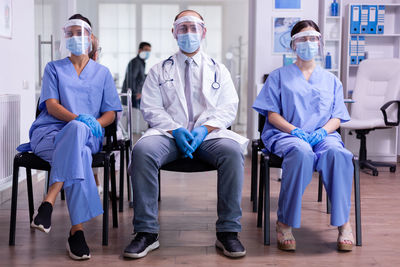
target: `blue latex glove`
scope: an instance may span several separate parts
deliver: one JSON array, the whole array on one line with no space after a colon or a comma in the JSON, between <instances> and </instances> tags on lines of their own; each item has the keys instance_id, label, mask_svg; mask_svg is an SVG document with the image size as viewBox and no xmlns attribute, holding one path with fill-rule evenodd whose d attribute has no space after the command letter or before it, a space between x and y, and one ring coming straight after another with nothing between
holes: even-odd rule
<instances>
[{"instance_id":1,"label":"blue latex glove","mask_svg":"<svg viewBox=\"0 0 400 267\"><path fill-rule=\"evenodd\" d=\"M293 135L305 141L306 142L310 142L308 141L309 137L309 134L305 132L305 131L300 128L296 128L291 131L291 135Z\"/></svg>"},{"instance_id":2,"label":"blue latex glove","mask_svg":"<svg viewBox=\"0 0 400 267\"><path fill-rule=\"evenodd\" d=\"M99 122L91 115L84 114L80 114L79 116L74 119L76 120L85 123L90 129L92 133L95 137L102 137L102 128Z\"/></svg>"},{"instance_id":3,"label":"blue latex glove","mask_svg":"<svg viewBox=\"0 0 400 267\"><path fill-rule=\"evenodd\" d=\"M185 128L181 127L172 131L172 134L175 139L177 145L179 150L185 155L183 156L193 159L192 152L193 154L194 150L188 142L192 142L194 138L192 134Z\"/></svg>"},{"instance_id":4,"label":"blue latex glove","mask_svg":"<svg viewBox=\"0 0 400 267\"><path fill-rule=\"evenodd\" d=\"M190 145L193 149L195 151L200 145L208 134L208 129L204 126L199 126L201 127L197 127L192 130L191 133L192 134L194 138Z\"/></svg>"},{"instance_id":5,"label":"blue latex glove","mask_svg":"<svg viewBox=\"0 0 400 267\"><path fill-rule=\"evenodd\" d=\"M318 129L309 135L308 141L309 143L312 147L319 143L321 141L328 135L326 130L324 128L320 128Z\"/></svg>"}]
</instances>

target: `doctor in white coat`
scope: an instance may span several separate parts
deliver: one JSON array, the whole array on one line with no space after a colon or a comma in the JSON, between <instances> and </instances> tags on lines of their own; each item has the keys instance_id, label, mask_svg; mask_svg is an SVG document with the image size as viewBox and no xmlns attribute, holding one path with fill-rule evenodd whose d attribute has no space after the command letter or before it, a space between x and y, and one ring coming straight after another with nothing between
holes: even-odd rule
<instances>
[{"instance_id":1,"label":"doctor in white coat","mask_svg":"<svg viewBox=\"0 0 400 267\"><path fill-rule=\"evenodd\" d=\"M238 238L238 234L241 230L241 196L244 172L244 160L243 153L248 143L247 139L227 129L233 122L237 113L238 97L229 72L225 67L201 51L200 45L206 34L206 30L202 16L193 10L186 10L179 13L175 18L172 31L180 49L177 53L156 65L150 70L143 87L141 109L144 118L150 127L134 146L132 153L132 160L129 170L133 182L134 210L134 217L133 221L135 236L124 252L124 257L139 258L146 256L148 252L159 247L158 235L159 231L158 214L158 168L181 157L197 158L215 166L218 171L218 202L217 206L218 218L216 225L217 236L216 245L228 257L243 257L247 252Z\"/></svg>"}]
</instances>

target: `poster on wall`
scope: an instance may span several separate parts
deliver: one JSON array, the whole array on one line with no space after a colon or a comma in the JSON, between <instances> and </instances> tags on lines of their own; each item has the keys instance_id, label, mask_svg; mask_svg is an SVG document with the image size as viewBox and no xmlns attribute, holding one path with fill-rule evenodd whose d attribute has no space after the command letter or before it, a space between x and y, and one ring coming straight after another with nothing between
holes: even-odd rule
<instances>
[{"instance_id":1,"label":"poster on wall","mask_svg":"<svg viewBox=\"0 0 400 267\"><path fill-rule=\"evenodd\" d=\"M274 17L273 20L273 52L276 53L287 53L291 51L290 44L291 39L291 35L290 34L293 27L299 20L300 22L300 17Z\"/></svg>"},{"instance_id":2,"label":"poster on wall","mask_svg":"<svg viewBox=\"0 0 400 267\"><path fill-rule=\"evenodd\" d=\"M285 10L292 9L301 9L301 0L274 0L274 9L281 9Z\"/></svg>"},{"instance_id":3,"label":"poster on wall","mask_svg":"<svg viewBox=\"0 0 400 267\"><path fill-rule=\"evenodd\" d=\"M8 38L12 38L12 8L11 1L13 0L0 0L0 37Z\"/></svg>"}]
</instances>

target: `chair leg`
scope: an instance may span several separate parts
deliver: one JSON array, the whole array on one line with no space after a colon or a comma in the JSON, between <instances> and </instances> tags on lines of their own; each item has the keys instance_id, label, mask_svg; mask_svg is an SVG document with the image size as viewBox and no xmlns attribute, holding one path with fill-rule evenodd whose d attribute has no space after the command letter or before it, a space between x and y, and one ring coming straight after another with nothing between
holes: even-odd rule
<instances>
[{"instance_id":1,"label":"chair leg","mask_svg":"<svg viewBox=\"0 0 400 267\"><path fill-rule=\"evenodd\" d=\"M358 246L362 246L362 239L361 218L361 211L360 190L360 176L359 163L357 158L353 158L354 172L354 192L355 204L356 234L356 245Z\"/></svg>"},{"instance_id":2,"label":"chair leg","mask_svg":"<svg viewBox=\"0 0 400 267\"><path fill-rule=\"evenodd\" d=\"M103 211L104 209L103 217L103 221L102 240L102 245L107 246L108 244L108 226L109 206L108 198L109 186L109 171L110 157L107 153L104 157L104 179L103 183L104 187L103 192Z\"/></svg>"},{"instance_id":3,"label":"chair leg","mask_svg":"<svg viewBox=\"0 0 400 267\"><path fill-rule=\"evenodd\" d=\"M322 191L323 187L322 180L322 176L323 175L319 174L319 178L318 191L318 202L322 202Z\"/></svg>"},{"instance_id":4,"label":"chair leg","mask_svg":"<svg viewBox=\"0 0 400 267\"><path fill-rule=\"evenodd\" d=\"M253 203L253 212L257 212L257 183L258 163L258 140L253 140L252 145L252 150L251 169L251 200Z\"/></svg>"},{"instance_id":5,"label":"chair leg","mask_svg":"<svg viewBox=\"0 0 400 267\"><path fill-rule=\"evenodd\" d=\"M15 243L15 239L16 223L17 207L18 187L19 166L18 165L15 158L14 157L13 170L12 193L11 202L10 226L9 239L9 245L14 247Z\"/></svg>"},{"instance_id":6,"label":"chair leg","mask_svg":"<svg viewBox=\"0 0 400 267\"><path fill-rule=\"evenodd\" d=\"M122 147L120 151L120 177L119 199L119 212L123 212L124 194L124 147Z\"/></svg>"},{"instance_id":7,"label":"chair leg","mask_svg":"<svg viewBox=\"0 0 400 267\"><path fill-rule=\"evenodd\" d=\"M331 214L331 202L327 193L326 196L327 194L326 199L326 206L327 210L326 212L327 214Z\"/></svg>"},{"instance_id":8,"label":"chair leg","mask_svg":"<svg viewBox=\"0 0 400 267\"><path fill-rule=\"evenodd\" d=\"M265 179L263 170L265 169L263 165L264 163L262 155L260 158L260 174L259 185L258 204L257 225L258 229L262 227L262 221L263 203L263 199L264 181Z\"/></svg>"},{"instance_id":9,"label":"chair leg","mask_svg":"<svg viewBox=\"0 0 400 267\"><path fill-rule=\"evenodd\" d=\"M130 178L129 172L128 172L130 160L129 148L130 148L129 144L127 144L125 145L126 161L126 169L127 185L128 197L129 203L129 207L132 208L133 208L133 190Z\"/></svg>"},{"instance_id":10,"label":"chair leg","mask_svg":"<svg viewBox=\"0 0 400 267\"><path fill-rule=\"evenodd\" d=\"M111 192L112 210L113 228L118 228L118 217L117 206L116 189L116 185L115 166L115 157L114 153L112 154L111 155L110 159L111 171L110 169L111 175L111 188L112 194Z\"/></svg>"},{"instance_id":11,"label":"chair leg","mask_svg":"<svg viewBox=\"0 0 400 267\"><path fill-rule=\"evenodd\" d=\"M270 175L269 160L268 156L262 155L263 160L264 164L262 165L263 169L264 185L265 185L264 192L264 196L265 200L264 205L264 245L270 245Z\"/></svg>"},{"instance_id":12,"label":"chair leg","mask_svg":"<svg viewBox=\"0 0 400 267\"><path fill-rule=\"evenodd\" d=\"M30 168L26 168L27 189L28 197L29 213L30 223L31 223L33 219L34 209L33 190L32 187L32 177L31 170Z\"/></svg>"},{"instance_id":13,"label":"chair leg","mask_svg":"<svg viewBox=\"0 0 400 267\"><path fill-rule=\"evenodd\" d=\"M161 189L160 170L158 170L158 200L160 203L161 199Z\"/></svg>"}]
</instances>

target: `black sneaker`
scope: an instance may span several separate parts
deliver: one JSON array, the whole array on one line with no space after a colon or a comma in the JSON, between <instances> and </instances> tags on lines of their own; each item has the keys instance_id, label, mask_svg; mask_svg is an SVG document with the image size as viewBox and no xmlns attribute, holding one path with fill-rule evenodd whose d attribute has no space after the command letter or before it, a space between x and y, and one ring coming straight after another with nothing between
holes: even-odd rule
<instances>
[{"instance_id":1,"label":"black sneaker","mask_svg":"<svg viewBox=\"0 0 400 267\"><path fill-rule=\"evenodd\" d=\"M91 257L89 248L85 240L84 234L82 230L78 230L71 237L71 232L66 245L66 247L70 257L75 260L83 260L90 259Z\"/></svg>"},{"instance_id":2,"label":"black sneaker","mask_svg":"<svg viewBox=\"0 0 400 267\"><path fill-rule=\"evenodd\" d=\"M124 253L124 257L135 258L141 258L146 256L148 252L149 252L158 248L159 247L158 234L152 233L140 232L135 234L134 238L129 245L125 248Z\"/></svg>"},{"instance_id":3,"label":"black sneaker","mask_svg":"<svg viewBox=\"0 0 400 267\"><path fill-rule=\"evenodd\" d=\"M47 202L43 202L38 209L38 211L31 224L31 227L39 230L46 233L49 233L51 229L51 216L53 209L51 203Z\"/></svg>"},{"instance_id":4,"label":"black sneaker","mask_svg":"<svg viewBox=\"0 0 400 267\"><path fill-rule=\"evenodd\" d=\"M216 247L222 250L223 250L224 255L234 258L246 256L246 251L245 249L238 238L238 236L237 232L217 232L217 234Z\"/></svg>"}]
</instances>

